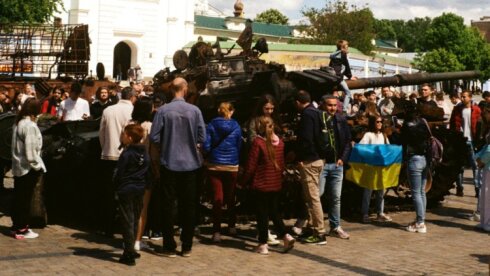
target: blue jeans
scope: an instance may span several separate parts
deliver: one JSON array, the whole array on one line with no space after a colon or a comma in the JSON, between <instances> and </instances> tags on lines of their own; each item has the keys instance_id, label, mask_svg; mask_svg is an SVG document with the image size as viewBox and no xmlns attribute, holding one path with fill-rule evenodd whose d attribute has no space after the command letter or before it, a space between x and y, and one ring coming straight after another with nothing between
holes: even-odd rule
<instances>
[{"instance_id":1,"label":"blue jeans","mask_svg":"<svg viewBox=\"0 0 490 276\"><path fill-rule=\"evenodd\" d=\"M371 197L373 190L364 188L363 195L361 211L363 216L369 214L369 208ZM383 214L384 212L384 189L382 190L378 190L374 191L375 195L376 205L376 211L378 215Z\"/></svg>"},{"instance_id":2,"label":"blue jeans","mask_svg":"<svg viewBox=\"0 0 490 276\"><path fill-rule=\"evenodd\" d=\"M346 112L347 112L348 109L347 109L350 105L351 100L352 98L352 94L345 80L342 80L339 85L341 86L343 90L345 95L343 105L343 111Z\"/></svg>"},{"instance_id":3,"label":"blue jeans","mask_svg":"<svg viewBox=\"0 0 490 276\"><path fill-rule=\"evenodd\" d=\"M426 205L427 203L425 189L427 178L428 169L427 164L426 157L422 155L412 155L408 161L408 180L410 185L412 196L413 201L416 213L416 222L420 224L420 223L424 223L425 219Z\"/></svg>"},{"instance_id":4,"label":"blue jeans","mask_svg":"<svg viewBox=\"0 0 490 276\"><path fill-rule=\"evenodd\" d=\"M337 166L336 163L329 163L325 164L320 177L324 179L324 188L326 188L327 196L327 208L329 221L331 230L332 230L340 226L340 218L341 196L343 176L343 166Z\"/></svg>"},{"instance_id":5,"label":"blue jeans","mask_svg":"<svg viewBox=\"0 0 490 276\"><path fill-rule=\"evenodd\" d=\"M482 171L479 169L477 169L477 167L474 149L473 145L471 141L467 141L466 144L467 147L470 152L468 156L468 162L471 166L473 173L473 181L475 188L480 188L481 186ZM463 188L463 179L464 169L458 176L456 183L457 187L461 189Z\"/></svg>"}]
</instances>

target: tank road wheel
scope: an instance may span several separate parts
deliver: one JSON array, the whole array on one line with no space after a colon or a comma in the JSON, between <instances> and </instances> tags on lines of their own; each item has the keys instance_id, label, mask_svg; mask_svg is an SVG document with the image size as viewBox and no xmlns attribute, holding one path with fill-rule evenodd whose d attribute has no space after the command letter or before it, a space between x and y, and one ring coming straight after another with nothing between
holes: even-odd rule
<instances>
[{"instance_id":1,"label":"tank road wheel","mask_svg":"<svg viewBox=\"0 0 490 276\"><path fill-rule=\"evenodd\" d=\"M187 54L184 50L179 50L175 52L173 56L173 63L176 69L180 71L185 70L189 65L189 58Z\"/></svg>"}]
</instances>

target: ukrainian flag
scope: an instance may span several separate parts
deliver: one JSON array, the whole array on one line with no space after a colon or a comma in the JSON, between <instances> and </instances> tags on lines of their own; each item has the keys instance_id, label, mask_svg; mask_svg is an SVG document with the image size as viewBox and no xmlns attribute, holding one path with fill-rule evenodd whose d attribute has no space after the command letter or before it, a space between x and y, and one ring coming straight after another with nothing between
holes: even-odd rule
<instances>
[{"instance_id":1,"label":"ukrainian flag","mask_svg":"<svg viewBox=\"0 0 490 276\"><path fill-rule=\"evenodd\" d=\"M353 148L349 160L350 167L346 173L346 179L355 183L364 188L375 190L379 190L397 186L402 163L402 146L397 145L383 144L374 145L372 144L356 144Z\"/></svg>"}]
</instances>

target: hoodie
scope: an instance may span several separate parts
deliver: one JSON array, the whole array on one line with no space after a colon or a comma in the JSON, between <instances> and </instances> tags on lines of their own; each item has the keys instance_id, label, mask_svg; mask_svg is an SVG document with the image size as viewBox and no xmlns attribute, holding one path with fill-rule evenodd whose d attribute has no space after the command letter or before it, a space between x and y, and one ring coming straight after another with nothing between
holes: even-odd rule
<instances>
[{"instance_id":1,"label":"hoodie","mask_svg":"<svg viewBox=\"0 0 490 276\"><path fill-rule=\"evenodd\" d=\"M135 145L129 145L124 149L119 158L114 176L114 182L117 194L143 194L146 186L150 185L151 181L149 166L150 166L150 158L143 144L139 144Z\"/></svg>"}]
</instances>

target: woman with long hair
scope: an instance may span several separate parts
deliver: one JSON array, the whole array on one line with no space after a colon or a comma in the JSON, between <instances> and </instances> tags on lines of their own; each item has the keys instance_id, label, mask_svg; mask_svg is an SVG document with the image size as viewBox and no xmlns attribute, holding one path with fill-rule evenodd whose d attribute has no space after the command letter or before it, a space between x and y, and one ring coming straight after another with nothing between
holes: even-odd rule
<instances>
[{"instance_id":1,"label":"woman with long hair","mask_svg":"<svg viewBox=\"0 0 490 276\"><path fill-rule=\"evenodd\" d=\"M279 126L279 119L278 115L279 113L277 109L278 107L276 101L273 96L269 94L266 94L260 97L258 101L253 115L248 125L248 134L247 139L248 143L252 143L254 139L257 135L258 129L258 121L261 116L271 117L276 127L276 134Z\"/></svg>"},{"instance_id":2,"label":"woman with long hair","mask_svg":"<svg viewBox=\"0 0 490 276\"><path fill-rule=\"evenodd\" d=\"M389 144L389 141L384 131L383 124L383 117L379 116L370 116L368 119L368 131L364 135L359 144ZM388 222L392 220L391 218L384 213L384 195L385 189L375 191L376 208L377 216L377 221L384 222ZM373 190L364 188L361 211L362 213L362 221L365 223L369 223L371 220L369 216L369 208L371 197Z\"/></svg>"},{"instance_id":3,"label":"woman with long hair","mask_svg":"<svg viewBox=\"0 0 490 276\"><path fill-rule=\"evenodd\" d=\"M150 153L151 142L149 142L148 135L151 129L153 104L150 98L142 97L135 102L130 123L139 125L143 128L144 132L142 143L145 147L147 152ZM152 191L153 185L150 183L145 186L145 189L143 199L143 205L139 219L138 227L135 238L135 250L138 251L143 248L148 248L148 246L141 241L147 222L149 205L152 197ZM155 156L150 156L151 164L152 180L153 184L159 177L159 165L155 166ZM156 160L159 160L157 156Z\"/></svg>"},{"instance_id":4,"label":"woman with long hair","mask_svg":"<svg viewBox=\"0 0 490 276\"><path fill-rule=\"evenodd\" d=\"M206 134L207 136L203 149L207 154L206 162L208 173L208 177L214 193L213 202L213 242L221 242L221 225L222 207L225 202L228 210L228 229L230 235L236 235L236 230L235 225L236 221L235 208L235 191L237 179L239 159L239 155L241 144L241 129L237 121L231 118L234 112L234 108L232 104L228 102L222 102L217 110L220 116L212 120L207 126Z\"/></svg>"},{"instance_id":5,"label":"woman with long hair","mask_svg":"<svg viewBox=\"0 0 490 276\"><path fill-rule=\"evenodd\" d=\"M426 195L425 188L429 171L429 164L426 158L430 134L426 122L418 116L418 111L415 104L411 103L405 107L406 118L401 129L401 137L403 148L404 159L407 163L408 180L410 185L411 193L416 213L416 220L408 225L406 230L410 232L427 233L427 228L425 224L426 200Z\"/></svg>"},{"instance_id":6,"label":"woman with long hair","mask_svg":"<svg viewBox=\"0 0 490 276\"><path fill-rule=\"evenodd\" d=\"M286 233L285 227L278 209L280 193L282 186L282 181L284 166L284 142L274 133L274 124L271 117L263 116L258 119L258 135L253 141L243 176L240 180L242 186L247 184L251 180L250 185L255 197L254 203L256 208L257 222L257 226L259 234L259 244L255 252L262 254L268 254L268 232L269 218L272 219L278 237L283 239L285 252L292 249L295 241L293 237Z\"/></svg>"},{"instance_id":7,"label":"woman with long hair","mask_svg":"<svg viewBox=\"0 0 490 276\"><path fill-rule=\"evenodd\" d=\"M42 103L41 112L41 113L45 114L49 114L53 116L56 116L58 111L59 106L61 102L61 96L64 91L62 88L57 86L52 88L49 97Z\"/></svg>"},{"instance_id":8,"label":"woman with long hair","mask_svg":"<svg viewBox=\"0 0 490 276\"><path fill-rule=\"evenodd\" d=\"M30 229L29 225L31 202L35 186L41 174L46 172L46 168L41 157L42 139L41 133L36 123L36 118L40 113L41 106L39 100L32 98L28 98L24 103L16 118L12 138L12 172L14 176L14 195L12 213L12 220L13 224L11 230L12 236L17 239L28 239L37 238L39 235Z\"/></svg>"}]
</instances>

